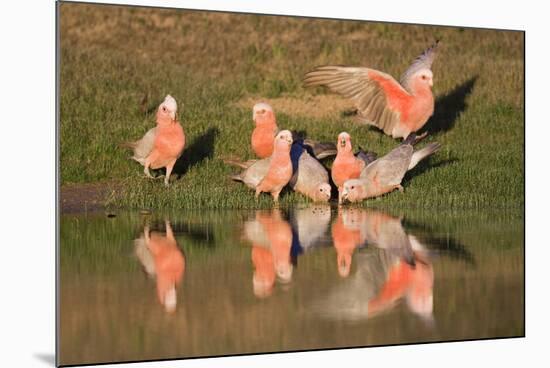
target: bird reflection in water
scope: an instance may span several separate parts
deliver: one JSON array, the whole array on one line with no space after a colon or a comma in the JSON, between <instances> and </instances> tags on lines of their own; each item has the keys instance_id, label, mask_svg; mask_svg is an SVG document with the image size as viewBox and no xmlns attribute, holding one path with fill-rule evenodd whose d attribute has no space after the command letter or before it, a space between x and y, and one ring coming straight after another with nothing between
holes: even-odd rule
<instances>
[{"instance_id":1,"label":"bird reflection in water","mask_svg":"<svg viewBox=\"0 0 550 368\"><path fill-rule=\"evenodd\" d=\"M337 267L339 275L344 278L349 276L351 268L353 254L356 248L362 245L365 241L364 236L361 232L361 211L356 209L343 208L339 208L337 218L332 227L332 236L333 242L337 255Z\"/></svg>"},{"instance_id":2,"label":"bird reflection in water","mask_svg":"<svg viewBox=\"0 0 550 368\"><path fill-rule=\"evenodd\" d=\"M289 283L292 279L293 267L291 261L290 252L293 238L291 226L282 216L281 212L277 209L270 211L257 211L253 220L247 221L244 225L244 235L246 239L252 243L252 261L254 266L253 285L253 290L255 295L260 298L270 296L273 292L274 285L276 280L283 284Z\"/></svg>"},{"instance_id":3,"label":"bird reflection in water","mask_svg":"<svg viewBox=\"0 0 550 368\"><path fill-rule=\"evenodd\" d=\"M345 284L340 285L324 297L314 302L314 309L326 318L335 319L357 320L371 318L394 308L400 301L404 300L409 310L431 324L433 320L433 295L434 277L433 268L428 250L415 236L405 232L400 218L377 211L353 208L340 208L332 229L332 235L337 254L339 275L343 277L349 277ZM357 271L350 275L352 257L356 249L365 245L373 248L367 251L357 253L354 257Z\"/></svg>"},{"instance_id":4,"label":"bird reflection in water","mask_svg":"<svg viewBox=\"0 0 550 368\"><path fill-rule=\"evenodd\" d=\"M151 277L156 279L156 288L159 301L164 307L167 312L175 312L177 304L177 295L176 290L183 277L185 269L185 258L177 243L169 221L167 219L165 223L166 230L165 234L155 231L151 231L148 225L145 225L143 233L139 238L134 240L135 252L146 273Z\"/></svg>"}]
</instances>

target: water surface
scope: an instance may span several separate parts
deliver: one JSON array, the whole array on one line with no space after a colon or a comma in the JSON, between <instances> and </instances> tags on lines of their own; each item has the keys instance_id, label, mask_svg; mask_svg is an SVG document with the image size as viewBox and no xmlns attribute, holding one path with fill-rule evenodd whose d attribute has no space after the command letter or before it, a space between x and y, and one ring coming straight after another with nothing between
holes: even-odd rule
<instances>
[{"instance_id":1,"label":"water surface","mask_svg":"<svg viewBox=\"0 0 550 368\"><path fill-rule=\"evenodd\" d=\"M111 219L102 213L62 216L60 252L60 364L78 364L329 348L517 336L524 335L524 232L522 211L466 211L462 212L386 211L313 205L291 210L231 211L185 211L144 215L137 212L124 212Z\"/></svg>"}]
</instances>

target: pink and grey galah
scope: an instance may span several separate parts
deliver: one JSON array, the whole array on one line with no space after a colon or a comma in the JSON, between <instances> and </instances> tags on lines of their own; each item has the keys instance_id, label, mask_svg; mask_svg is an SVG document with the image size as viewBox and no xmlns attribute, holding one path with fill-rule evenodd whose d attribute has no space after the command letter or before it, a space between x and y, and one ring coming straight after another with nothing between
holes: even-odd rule
<instances>
[{"instance_id":1,"label":"pink and grey galah","mask_svg":"<svg viewBox=\"0 0 550 368\"><path fill-rule=\"evenodd\" d=\"M133 149L134 153L132 158L144 166L144 172L146 176L152 177L148 169L157 169L165 167L166 171L164 182L167 187L171 173L176 162L182 153L185 145L185 135L182 127L177 118L177 104L175 99L168 94L157 110L156 119L157 126L149 130L140 140L134 142L124 143L125 146Z\"/></svg>"},{"instance_id":2,"label":"pink and grey galah","mask_svg":"<svg viewBox=\"0 0 550 368\"><path fill-rule=\"evenodd\" d=\"M316 159L310 155L304 147L300 143L296 142L291 146L290 156L292 167L292 176L288 184L293 190L302 194L310 198L316 202L329 202L331 195L331 188L328 173L324 166ZM260 160L253 159L243 162L235 160L225 160L226 163L240 167L244 169L241 173L232 176L232 179L242 182L250 188L255 189L267 174L271 163L271 157Z\"/></svg>"},{"instance_id":3,"label":"pink and grey galah","mask_svg":"<svg viewBox=\"0 0 550 368\"><path fill-rule=\"evenodd\" d=\"M273 153L269 159L269 162L266 174L262 177L255 187L255 196L257 199L262 192L266 192L271 194L275 203L278 202L279 195L282 190L288 183L292 176L293 170L290 156L290 152L293 141L291 132L287 130L283 130L277 134L275 139Z\"/></svg>"},{"instance_id":4,"label":"pink and grey galah","mask_svg":"<svg viewBox=\"0 0 550 368\"><path fill-rule=\"evenodd\" d=\"M359 178L347 180L343 186L343 190L341 194L342 201L356 202L368 198L376 197L390 192L396 189L403 190L401 182L406 172L417 166L418 162L436 152L442 146L438 143L434 142L419 150L415 151L413 147L414 136L411 137L384 156L367 165L362 171Z\"/></svg>"},{"instance_id":5,"label":"pink and grey galah","mask_svg":"<svg viewBox=\"0 0 550 368\"><path fill-rule=\"evenodd\" d=\"M404 73L398 82L390 75L377 70L365 67L338 66L334 65L320 66L305 74L303 82L305 87L325 86L331 91L341 95L353 102L357 110L356 118L358 122L376 126L386 134L396 138L405 138L411 133L416 132L422 128L434 112L434 97L432 92L433 78L431 67L435 57L438 41L419 55Z\"/></svg>"},{"instance_id":6,"label":"pink and grey galah","mask_svg":"<svg viewBox=\"0 0 550 368\"><path fill-rule=\"evenodd\" d=\"M260 102L253 106L253 119L255 126L251 136L251 144L253 152L260 158L266 158L271 156L273 152L273 147L274 139L279 131L274 110L270 105L264 102ZM331 143L323 143L308 138L302 139L302 143L317 159L322 159L336 154L335 146ZM293 134L293 139L298 139L297 134Z\"/></svg>"}]
</instances>

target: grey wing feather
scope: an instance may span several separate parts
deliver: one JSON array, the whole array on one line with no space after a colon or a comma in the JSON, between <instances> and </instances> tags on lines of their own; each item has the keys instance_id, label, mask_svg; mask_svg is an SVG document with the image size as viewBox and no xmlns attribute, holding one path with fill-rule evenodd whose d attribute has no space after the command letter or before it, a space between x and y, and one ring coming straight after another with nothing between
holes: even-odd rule
<instances>
[{"instance_id":1,"label":"grey wing feather","mask_svg":"<svg viewBox=\"0 0 550 368\"><path fill-rule=\"evenodd\" d=\"M356 119L361 122L374 125L381 129L387 134L391 134L394 127L400 120L400 113L389 108L386 95L379 82L370 78L368 73L376 73L377 77L385 80L393 84L405 94L409 94L394 78L389 75L373 69L358 67L332 66L321 66L305 74L304 81L305 87L320 86L326 86L330 90L343 96L353 101L358 111Z\"/></svg>"},{"instance_id":2,"label":"grey wing feather","mask_svg":"<svg viewBox=\"0 0 550 368\"><path fill-rule=\"evenodd\" d=\"M145 160L151 152L153 148L156 134L156 127L149 130L139 141L134 142L133 147L134 154L131 158L143 165L145 164Z\"/></svg>"},{"instance_id":3,"label":"grey wing feather","mask_svg":"<svg viewBox=\"0 0 550 368\"><path fill-rule=\"evenodd\" d=\"M313 157L305 150L304 150L299 158L297 166L289 183L291 188L304 194L315 188L317 186L322 183L329 183L329 178L328 173L324 166L319 161Z\"/></svg>"},{"instance_id":4,"label":"grey wing feather","mask_svg":"<svg viewBox=\"0 0 550 368\"><path fill-rule=\"evenodd\" d=\"M400 184L403 177L407 171L413 152L413 147L409 145L400 145L391 151L386 155L378 159L366 167L362 172L360 176L362 178L372 179L376 175L378 182L388 185L396 185Z\"/></svg>"},{"instance_id":5,"label":"grey wing feather","mask_svg":"<svg viewBox=\"0 0 550 368\"><path fill-rule=\"evenodd\" d=\"M269 170L270 158L259 160L254 163L247 169L246 169L240 174L238 179L234 177L235 180L239 180L249 187L255 189L256 187L267 174L268 170Z\"/></svg>"}]
</instances>

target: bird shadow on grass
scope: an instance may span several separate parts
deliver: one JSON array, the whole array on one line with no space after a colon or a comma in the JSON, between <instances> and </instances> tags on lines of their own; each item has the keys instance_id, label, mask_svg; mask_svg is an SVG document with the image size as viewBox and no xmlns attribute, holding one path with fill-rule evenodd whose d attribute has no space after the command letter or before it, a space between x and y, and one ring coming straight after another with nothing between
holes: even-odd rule
<instances>
[{"instance_id":1,"label":"bird shadow on grass","mask_svg":"<svg viewBox=\"0 0 550 368\"><path fill-rule=\"evenodd\" d=\"M219 133L218 128L210 128L203 134L195 139L189 147L185 149L182 155L176 162L174 166L173 173L180 177L189 171L190 168L199 164L206 159L213 157L215 141Z\"/></svg>"},{"instance_id":2,"label":"bird shadow on grass","mask_svg":"<svg viewBox=\"0 0 550 368\"><path fill-rule=\"evenodd\" d=\"M440 132L445 132L451 130L454 126L459 116L467 107L466 99L472 92L478 78L477 74L463 83L457 86L452 90L444 95L437 98L435 102L434 113L422 129L420 133L426 131L430 134L436 134Z\"/></svg>"},{"instance_id":3,"label":"bird shadow on grass","mask_svg":"<svg viewBox=\"0 0 550 368\"><path fill-rule=\"evenodd\" d=\"M412 171L407 172L403 182L405 184L417 177L431 170L447 166L459 161L459 159L455 157L447 159L438 162L431 165L432 159L424 160L418 163L416 167L411 170Z\"/></svg>"}]
</instances>

